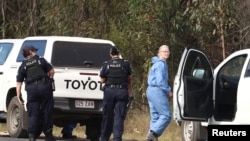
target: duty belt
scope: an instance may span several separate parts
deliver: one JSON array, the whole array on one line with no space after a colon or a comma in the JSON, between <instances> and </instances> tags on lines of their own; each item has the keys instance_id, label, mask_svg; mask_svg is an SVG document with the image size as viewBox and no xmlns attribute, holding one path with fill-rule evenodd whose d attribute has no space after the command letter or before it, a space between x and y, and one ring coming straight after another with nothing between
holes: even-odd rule
<instances>
[{"instance_id":1,"label":"duty belt","mask_svg":"<svg viewBox=\"0 0 250 141\"><path fill-rule=\"evenodd\" d=\"M42 84L45 84L49 81L45 78L40 78L42 79L38 79L34 81L28 83L28 85Z\"/></svg>"},{"instance_id":2,"label":"duty belt","mask_svg":"<svg viewBox=\"0 0 250 141\"><path fill-rule=\"evenodd\" d=\"M125 85L113 84L109 85L104 86L107 88L113 88L122 89L129 88Z\"/></svg>"}]
</instances>

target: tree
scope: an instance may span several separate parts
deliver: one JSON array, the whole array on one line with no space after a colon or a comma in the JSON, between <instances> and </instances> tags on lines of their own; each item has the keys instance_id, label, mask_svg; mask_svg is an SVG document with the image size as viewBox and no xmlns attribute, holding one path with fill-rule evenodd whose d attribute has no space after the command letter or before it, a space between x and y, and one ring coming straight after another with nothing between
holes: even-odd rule
<instances>
[{"instance_id":1,"label":"tree","mask_svg":"<svg viewBox=\"0 0 250 141\"><path fill-rule=\"evenodd\" d=\"M135 91L138 95L139 104L144 103L147 76L150 65L150 58L156 54L160 45L167 44L170 46L171 56L168 62L170 73L171 83L177 70L181 55L186 46L198 48L206 52L214 66L221 62L227 55L236 50L248 47L250 39L249 30L249 0L232 1L218 0L123 0L76 0L72 1L66 0L0 0L2 17L0 20L2 38L22 38L27 36L50 35L79 36L108 39L113 41L120 49L124 58L129 60L133 67L133 82Z\"/></svg>"}]
</instances>

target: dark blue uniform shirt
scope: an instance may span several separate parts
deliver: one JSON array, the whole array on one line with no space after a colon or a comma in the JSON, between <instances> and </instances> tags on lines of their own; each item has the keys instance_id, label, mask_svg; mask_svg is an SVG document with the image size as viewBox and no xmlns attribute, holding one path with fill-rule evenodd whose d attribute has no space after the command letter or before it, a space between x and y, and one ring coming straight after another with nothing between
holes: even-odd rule
<instances>
[{"instance_id":1,"label":"dark blue uniform shirt","mask_svg":"<svg viewBox=\"0 0 250 141\"><path fill-rule=\"evenodd\" d=\"M101 68L100 75L101 78L107 78L107 74L109 73L108 66L108 61L105 61L102 66ZM130 76L132 71L131 70L130 63L126 60L124 60L123 67L123 71L129 76ZM119 58L112 58L115 59L121 59ZM107 82L105 85L109 85Z\"/></svg>"},{"instance_id":2,"label":"dark blue uniform shirt","mask_svg":"<svg viewBox=\"0 0 250 141\"><path fill-rule=\"evenodd\" d=\"M25 63L22 63L20 67L19 68L18 73L16 79L17 77L17 82L23 82L25 79L27 75L26 74ZM46 71L44 72L48 72L52 69L52 65L45 60L45 59L38 56L38 55L36 55L32 57L36 57L39 58L42 68Z\"/></svg>"}]
</instances>

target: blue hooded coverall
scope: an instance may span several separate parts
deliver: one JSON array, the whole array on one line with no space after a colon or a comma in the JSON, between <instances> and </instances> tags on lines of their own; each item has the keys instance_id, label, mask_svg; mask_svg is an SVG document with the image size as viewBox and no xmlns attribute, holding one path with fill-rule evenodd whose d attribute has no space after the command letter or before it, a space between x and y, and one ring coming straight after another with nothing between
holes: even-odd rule
<instances>
[{"instance_id":1,"label":"blue hooded coverall","mask_svg":"<svg viewBox=\"0 0 250 141\"><path fill-rule=\"evenodd\" d=\"M159 57L154 56L151 60L153 64L150 70L148 77L148 86L146 91L146 95L147 97L150 110L150 117L151 115L149 132L152 131L156 134L157 137L161 136L161 135L164 131L170 122L171 120L171 110L169 104L168 98L168 94L171 90L171 88L168 83L168 67L166 61L158 58Z\"/></svg>"}]
</instances>

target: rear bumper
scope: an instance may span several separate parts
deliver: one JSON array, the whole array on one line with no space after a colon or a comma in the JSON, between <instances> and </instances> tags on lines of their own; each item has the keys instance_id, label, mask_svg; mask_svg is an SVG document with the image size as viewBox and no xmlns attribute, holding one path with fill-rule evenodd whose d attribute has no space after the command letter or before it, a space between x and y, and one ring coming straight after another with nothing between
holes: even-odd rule
<instances>
[{"instance_id":1,"label":"rear bumper","mask_svg":"<svg viewBox=\"0 0 250 141\"><path fill-rule=\"evenodd\" d=\"M65 120L65 119L70 120L81 120L93 118L102 116L102 100L92 100L90 101L94 101L94 108L76 108L75 105L75 100L77 99L63 98L54 98L55 103L54 104L53 119L57 119L60 120L60 119Z\"/></svg>"}]
</instances>

